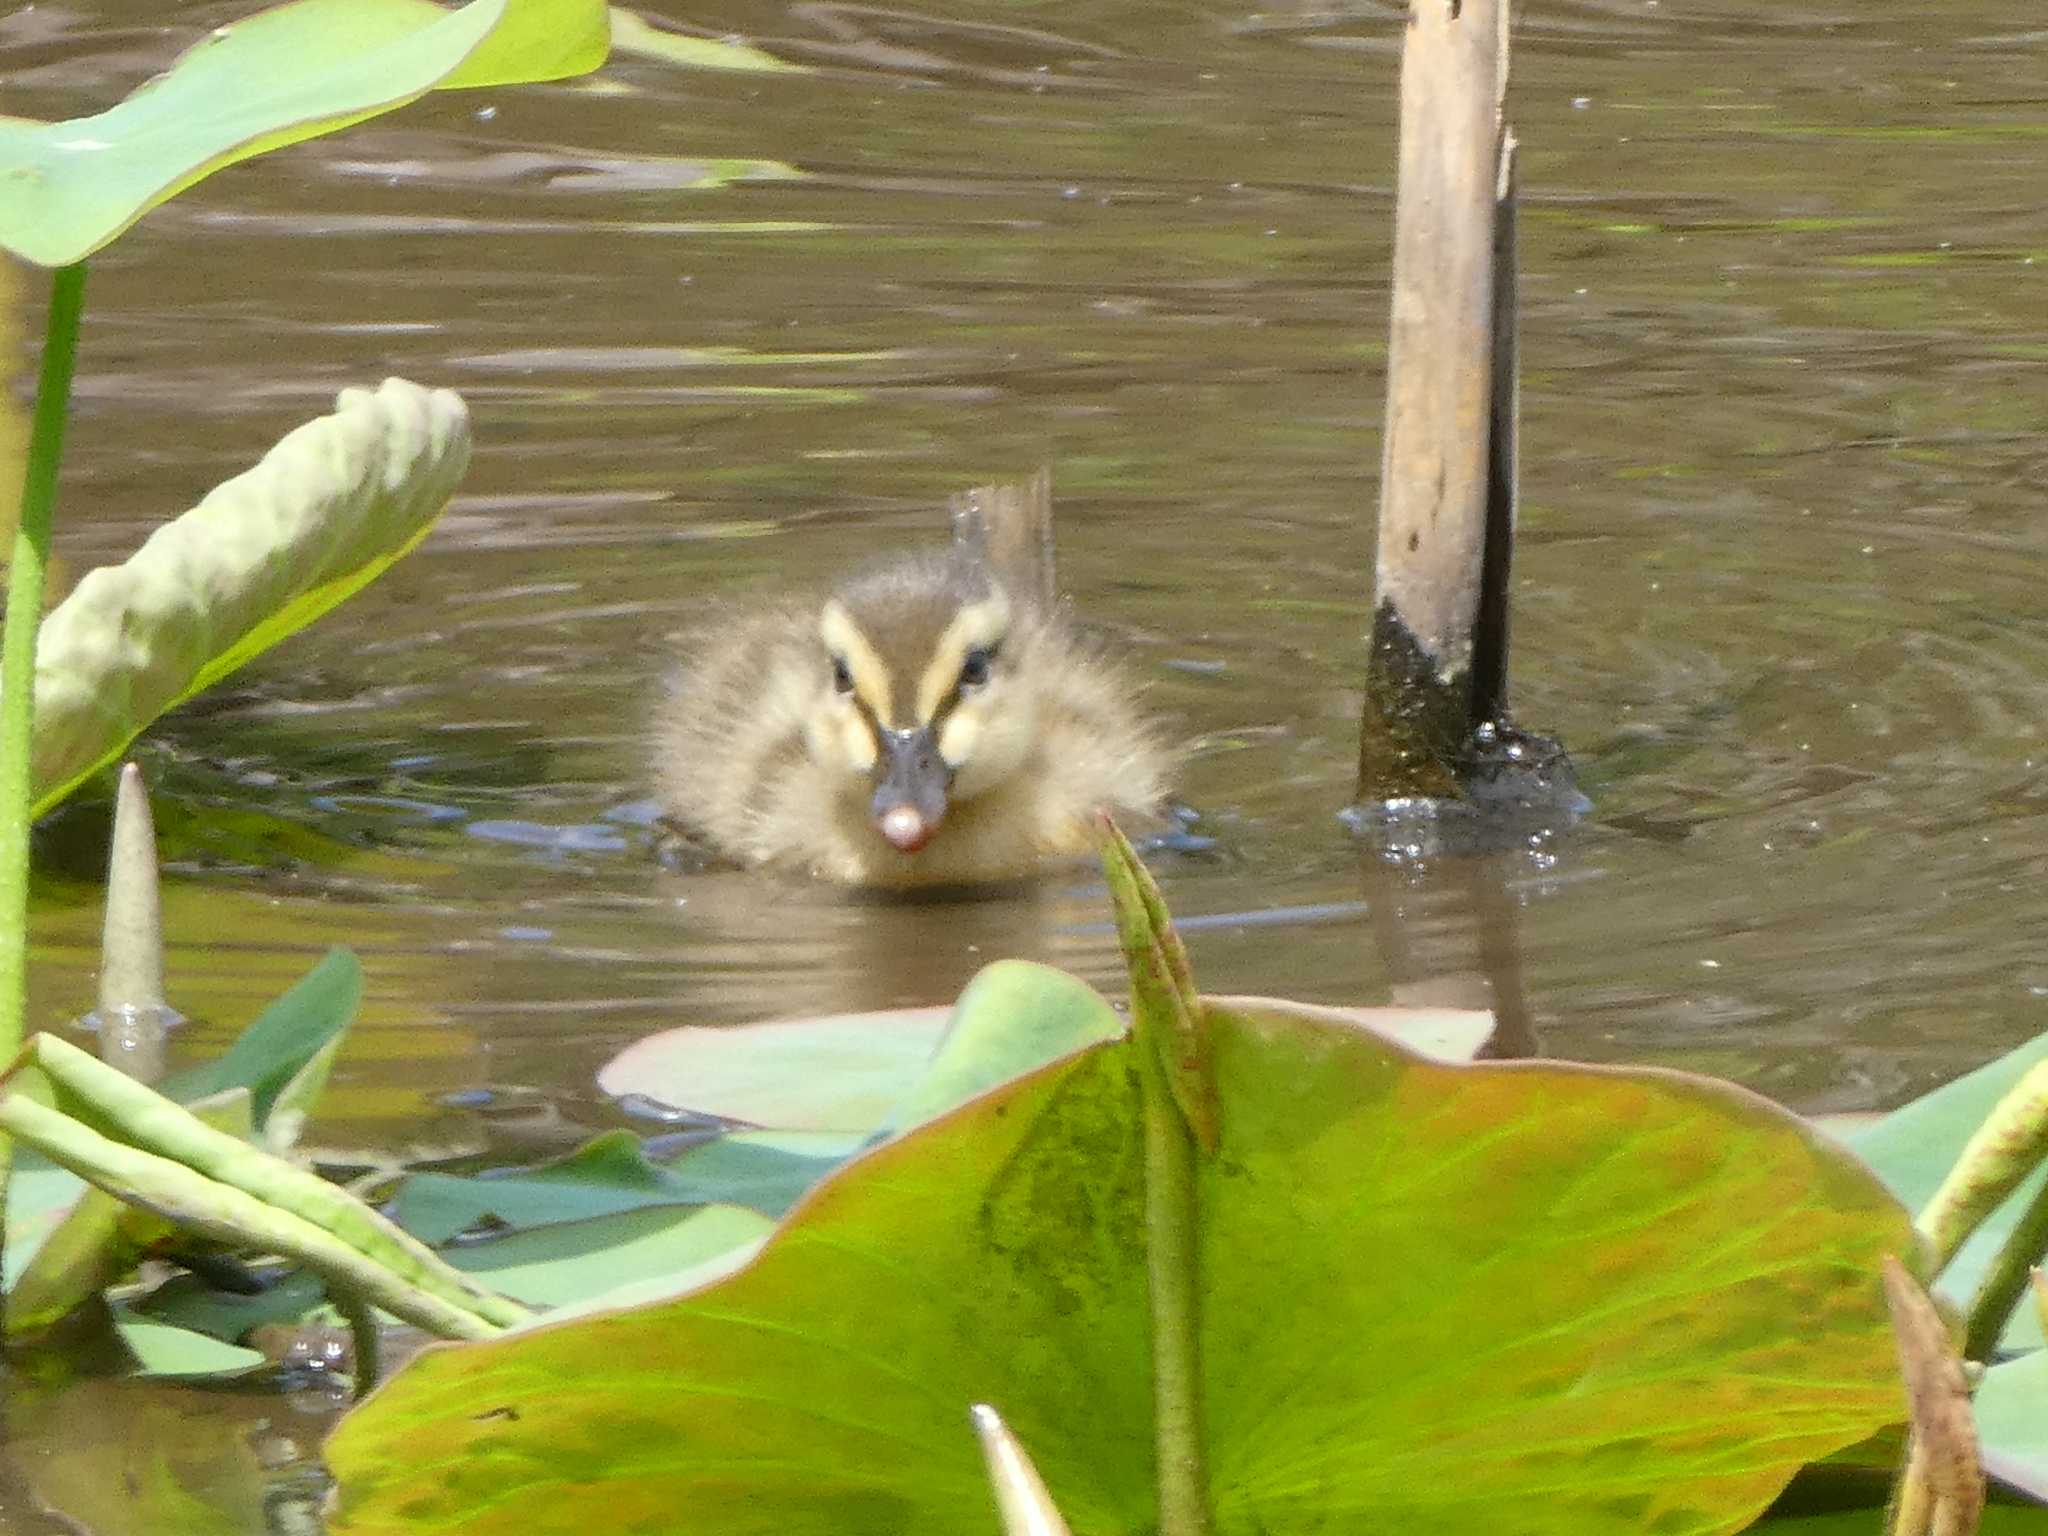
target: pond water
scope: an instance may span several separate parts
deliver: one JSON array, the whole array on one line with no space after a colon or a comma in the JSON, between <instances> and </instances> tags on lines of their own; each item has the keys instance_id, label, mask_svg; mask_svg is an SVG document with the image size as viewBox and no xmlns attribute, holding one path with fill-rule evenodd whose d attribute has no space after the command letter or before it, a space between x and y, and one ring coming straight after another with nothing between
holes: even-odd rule
<instances>
[{"instance_id":1,"label":"pond water","mask_svg":"<svg viewBox=\"0 0 2048 1536\"><path fill-rule=\"evenodd\" d=\"M1456 992L1485 969L1544 1053L1703 1067L1811 1109L1890 1103L2048 1025L2048 210L2042 206L2047 39L2003 6L1550 0L1520 20L1511 112L1523 141L1523 529L1516 570L1513 693L1520 719L1568 742L1596 810L1576 831L1489 860L1386 871L1335 819L1351 791L1380 439L1398 24L1394 6L956 2L937 13L840 3L667 2L663 14L711 36L737 30L811 74L715 73L624 56L589 83L429 99L382 123L241 166L157 214L94 263L59 541L74 571L115 558L350 384L396 373L465 394L479 442L469 481L431 540L359 599L153 734L145 753L174 865L166 902L185 1052L209 1050L331 942L361 951L373 994L337 1078L329 1136L408 1144L469 1133L439 1095L484 1084L541 1089L573 1119L602 1118L590 1074L625 1041L668 1025L947 998L984 958L1025 952L1109 978L1101 889L1082 872L1026 897L910 908L656 863L642 821L647 707L680 633L710 596L820 582L858 559L942 537L947 492L1053 467L1064 587L1125 649L1190 758L1180 789L1218 849L1159 864L1206 986L1343 1003ZM57 117L105 104L241 5L183 5L172 20L89 0L24 7L0 22L7 111ZM57 1024L88 1004L97 936L96 817L82 809L49 828L36 918L38 1023Z\"/></svg>"}]
</instances>

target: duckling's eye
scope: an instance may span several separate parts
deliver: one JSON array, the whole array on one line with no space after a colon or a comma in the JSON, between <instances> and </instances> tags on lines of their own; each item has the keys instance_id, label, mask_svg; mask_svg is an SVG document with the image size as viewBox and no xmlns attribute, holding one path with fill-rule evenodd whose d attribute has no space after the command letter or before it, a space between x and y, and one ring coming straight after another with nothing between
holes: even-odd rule
<instances>
[{"instance_id":1,"label":"duckling's eye","mask_svg":"<svg viewBox=\"0 0 2048 1536\"><path fill-rule=\"evenodd\" d=\"M968 651L963 661L959 678L962 687L978 687L986 684L990 679L991 669L996 653L996 647L992 645L987 647L978 647Z\"/></svg>"},{"instance_id":2,"label":"duckling's eye","mask_svg":"<svg viewBox=\"0 0 2048 1536\"><path fill-rule=\"evenodd\" d=\"M854 681L847 663L842 657L835 655L831 657L833 686L839 694L849 694L853 692Z\"/></svg>"}]
</instances>

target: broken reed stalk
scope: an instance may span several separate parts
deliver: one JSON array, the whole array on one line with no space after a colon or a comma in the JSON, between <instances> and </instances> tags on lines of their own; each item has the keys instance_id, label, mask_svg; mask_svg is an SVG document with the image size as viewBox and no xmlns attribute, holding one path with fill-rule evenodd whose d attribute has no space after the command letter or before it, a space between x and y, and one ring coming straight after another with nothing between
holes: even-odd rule
<instances>
[{"instance_id":1,"label":"broken reed stalk","mask_svg":"<svg viewBox=\"0 0 2048 1536\"><path fill-rule=\"evenodd\" d=\"M1515 466L1513 154L1502 123L1508 44L1508 0L1415 0L1407 19L1400 84L1400 133L1387 392L1373 622L1359 763L1360 800L1457 792L1456 770L1475 727L1497 711L1505 682L1507 543L1512 538Z\"/></svg>"},{"instance_id":2,"label":"broken reed stalk","mask_svg":"<svg viewBox=\"0 0 2048 1536\"><path fill-rule=\"evenodd\" d=\"M1050 470L1042 466L1027 483L980 486L952 497L950 507L955 547L982 561L1010 595L1021 604L1050 613L1056 601L1055 548Z\"/></svg>"}]
</instances>

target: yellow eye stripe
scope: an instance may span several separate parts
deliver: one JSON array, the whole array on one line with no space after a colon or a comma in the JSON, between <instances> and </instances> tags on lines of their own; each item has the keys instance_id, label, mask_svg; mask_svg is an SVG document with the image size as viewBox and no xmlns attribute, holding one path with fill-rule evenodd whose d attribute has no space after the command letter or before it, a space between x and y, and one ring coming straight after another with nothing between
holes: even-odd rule
<instances>
[{"instance_id":1,"label":"yellow eye stripe","mask_svg":"<svg viewBox=\"0 0 2048 1536\"><path fill-rule=\"evenodd\" d=\"M1010 612L1007 599L999 591L980 601L963 607L944 630L933 650L933 658L919 678L916 695L917 717L921 723L929 724L956 688L967 653L977 648L990 648L1000 641L1008 627Z\"/></svg>"},{"instance_id":2,"label":"yellow eye stripe","mask_svg":"<svg viewBox=\"0 0 2048 1536\"><path fill-rule=\"evenodd\" d=\"M878 720L889 723L893 718L893 686L891 672L838 601L827 602L820 619L820 635L830 652L844 661L853 680L855 694L865 702Z\"/></svg>"}]
</instances>

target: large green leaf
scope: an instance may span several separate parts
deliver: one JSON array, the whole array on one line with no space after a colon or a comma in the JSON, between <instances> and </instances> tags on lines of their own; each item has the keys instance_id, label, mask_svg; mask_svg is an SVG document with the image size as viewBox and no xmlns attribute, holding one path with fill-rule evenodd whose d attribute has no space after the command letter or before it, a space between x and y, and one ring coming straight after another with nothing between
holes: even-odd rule
<instances>
[{"instance_id":1,"label":"large green leaf","mask_svg":"<svg viewBox=\"0 0 2048 1536\"><path fill-rule=\"evenodd\" d=\"M466 469L470 448L466 409L457 395L391 379L376 390L345 389L334 413L291 431L256 467L216 488L197 507L159 529L123 564L90 572L42 622L38 640L33 760L35 814L40 815L122 751L159 713L203 690L358 590L425 537Z\"/></svg>"},{"instance_id":2,"label":"large green leaf","mask_svg":"<svg viewBox=\"0 0 2048 1536\"><path fill-rule=\"evenodd\" d=\"M2048 1058L2048 1033L1907 1105L1844 1139L1907 1205L1918 1212L1933 1197L1970 1139L2000 1101L2035 1065ZM1959 1305L1967 1305L2020 1216L2048 1181L2048 1165L2030 1177L1966 1242L1940 1276L1939 1292ZM2036 1309L2022 1305L2001 1340L2006 1348L2040 1347L2044 1331Z\"/></svg>"},{"instance_id":3,"label":"large green leaf","mask_svg":"<svg viewBox=\"0 0 2048 1536\"><path fill-rule=\"evenodd\" d=\"M451 12L424 0L296 0L215 31L118 105L92 116L53 123L0 118L0 245L30 261L54 267L80 261L122 233L147 211L226 165L379 115L432 90L488 86L561 78L594 69L605 60L609 20L603 0L476 0Z\"/></svg>"},{"instance_id":4,"label":"large green leaf","mask_svg":"<svg viewBox=\"0 0 2048 1536\"><path fill-rule=\"evenodd\" d=\"M1897 1420L1903 1405L1875 1271L1880 1254L1914 1250L1908 1217L1861 1167L1774 1107L1728 1086L1666 1073L1540 1065L1457 1067L1427 1063L1364 1030L1272 1008L1209 1006L1222 1144L1200 1173L1200 1309L1207 1452L1218 1533L1380 1529L1429 1536L1734 1532L1755 1516L1798 1466ZM725 1282L674 1301L424 1353L346 1420L326 1448L340 1487L336 1534L524 1531L583 1522L594 1507L617 1532L984 1532L989 1497L964 1413L972 1402L995 1403L1033 1454L1078 1536L1155 1528L1138 1095L1129 1042L1111 1042L1038 1070L857 1159L799 1205L756 1260Z\"/></svg>"}]
</instances>

